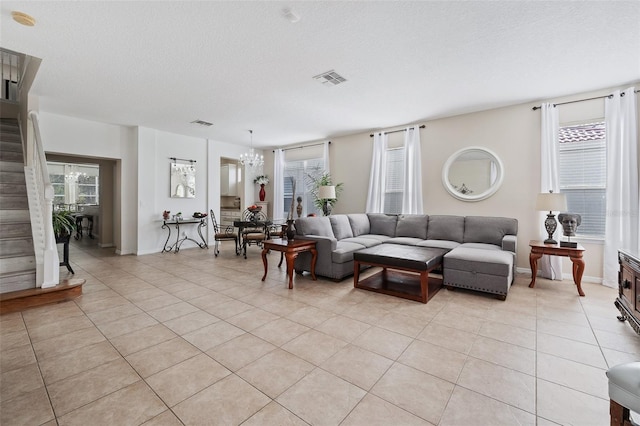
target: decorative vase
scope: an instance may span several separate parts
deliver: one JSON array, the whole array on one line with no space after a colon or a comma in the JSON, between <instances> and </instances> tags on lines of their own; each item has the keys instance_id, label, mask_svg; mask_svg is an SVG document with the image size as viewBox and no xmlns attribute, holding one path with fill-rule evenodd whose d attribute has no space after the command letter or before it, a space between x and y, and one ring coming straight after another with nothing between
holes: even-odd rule
<instances>
[{"instance_id":1,"label":"decorative vase","mask_svg":"<svg viewBox=\"0 0 640 426\"><path fill-rule=\"evenodd\" d=\"M264 188L265 186L265 184L260 184L259 199L261 202L265 201L266 193Z\"/></svg>"},{"instance_id":2,"label":"decorative vase","mask_svg":"<svg viewBox=\"0 0 640 426\"><path fill-rule=\"evenodd\" d=\"M294 240L295 236L295 233L294 220L287 220L287 224L286 235L288 240Z\"/></svg>"}]
</instances>

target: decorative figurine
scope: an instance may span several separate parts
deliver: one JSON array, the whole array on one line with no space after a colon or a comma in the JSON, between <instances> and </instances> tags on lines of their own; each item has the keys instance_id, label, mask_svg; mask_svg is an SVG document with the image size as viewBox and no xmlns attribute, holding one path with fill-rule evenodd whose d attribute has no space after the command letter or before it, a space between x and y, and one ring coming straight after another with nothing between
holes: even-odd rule
<instances>
[{"instance_id":1,"label":"decorative figurine","mask_svg":"<svg viewBox=\"0 0 640 426\"><path fill-rule=\"evenodd\" d=\"M571 242L570 237L576 235L577 228L581 223L581 215L573 213L561 213L557 216L563 228L563 234L568 237L568 241L560 241L560 247L577 248L577 242Z\"/></svg>"}]
</instances>

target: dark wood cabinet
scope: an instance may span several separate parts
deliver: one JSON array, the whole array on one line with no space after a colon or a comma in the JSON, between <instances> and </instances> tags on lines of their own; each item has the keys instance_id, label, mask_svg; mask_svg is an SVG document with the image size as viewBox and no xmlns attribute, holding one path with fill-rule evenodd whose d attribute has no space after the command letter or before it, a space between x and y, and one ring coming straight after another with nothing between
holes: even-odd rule
<instances>
[{"instance_id":1,"label":"dark wood cabinet","mask_svg":"<svg viewBox=\"0 0 640 426\"><path fill-rule=\"evenodd\" d=\"M640 256L636 253L624 250L619 250L618 254L620 269L618 277L619 289L619 295L615 302L616 306L622 314L617 318L622 321L627 320L635 331L640 335Z\"/></svg>"}]
</instances>

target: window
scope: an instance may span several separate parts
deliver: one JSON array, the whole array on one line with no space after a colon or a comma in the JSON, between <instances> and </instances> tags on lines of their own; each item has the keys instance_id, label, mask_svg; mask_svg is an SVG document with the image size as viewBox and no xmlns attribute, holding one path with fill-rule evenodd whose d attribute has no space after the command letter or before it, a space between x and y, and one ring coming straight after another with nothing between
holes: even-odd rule
<instances>
[{"instance_id":1,"label":"window","mask_svg":"<svg viewBox=\"0 0 640 426\"><path fill-rule=\"evenodd\" d=\"M312 213L322 216L322 212L316 208L311 192L313 188L313 183L308 175L315 175L320 171L324 170L324 160L320 158L303 160L287 161L285 165L284 176L284 212L282 212L281 218L287 218L292 201L294 202L293 209L293 215L295 219L297 216L298 197L301 199L300 205L302 206L301 216L305 216ZM292 200L292 177L296 183L295 196L296 200Z\"/></svg>"},{"instance_id":2,"label":"window","mask_svg":"<svg viewBox=\"0 0 640 426\"><path fill-rule=\"evenodd\" d=\"M582 221L577 230L577 236L596 238L603 238L605 233L606 195L606 157L605 122L597 122L563 126L559 130L559 171L560 191L566 195L568 212L581 214Z\"/></svg>"},{"instance_id":3,"label":"window","mask_svg":"<svg viewBox=\"0 0 640 426\"><path fill-rule=\"evenodd\" d=\"M404 173L404 148L387 149L384 202L384 213L391 214L401 214L404 189L404 181L403 177Z\"/></svg>"},{"instance_id":4,"label":"window","mask_svg":"<svg viewBox=\"0 0 640 426\"><path fill-rule=\"evenodd\" d=\"M65 209L73 211L77 211L77 205L95 205L99 204L99 165L89 164L69 164L65 163L47 162L50 180L54 190L54 205L60 206Z\"/></svg>"}]
</instances>

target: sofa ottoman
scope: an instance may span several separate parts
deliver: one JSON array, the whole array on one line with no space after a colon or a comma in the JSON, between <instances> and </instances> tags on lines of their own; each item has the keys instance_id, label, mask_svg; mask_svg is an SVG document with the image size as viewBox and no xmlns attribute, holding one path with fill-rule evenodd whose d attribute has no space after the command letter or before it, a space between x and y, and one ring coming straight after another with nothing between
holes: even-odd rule
<instances>
[{"instance_id":1,"label":"sofa ottoman","mask_svg":"<svg viewBox=\"0 0 640 426\"><path fill-rule=\"evenodd\" d=\"M448 288L457 287L487 292L497 295L499 299L505 300L510 286L513 280L514 263L514 256L512 252L469 247L458 247L445 254L443 262L443 283Z\"/></svg>"}]
</instances>

